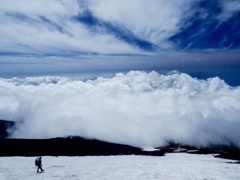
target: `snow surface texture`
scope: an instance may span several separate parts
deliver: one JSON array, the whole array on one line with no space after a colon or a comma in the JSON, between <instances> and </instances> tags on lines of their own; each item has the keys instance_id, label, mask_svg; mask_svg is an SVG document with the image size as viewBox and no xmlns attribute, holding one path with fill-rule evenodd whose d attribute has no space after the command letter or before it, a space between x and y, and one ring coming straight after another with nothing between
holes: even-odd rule
<instances>
[{"instance_id":1,"label":"snow surface texture","mask_svg":"<svg viewBox=\"0 0 240 180\"><path fill-rule=\"evenodd\" d=\"M87 138L94 138L111 142L120 143L146 148L152 148L166 144L166 141L174 141L178 143L183 143L196 146L207 146L211 144L223 145L224 144L232 143L240 147L240 87L232 87L228 85L222 80L217 77L205 80L200 80L183 73L172 73L168 75L161 75L155 72L148 73L136 71L132 71L126 74L120 73L111 78L106 78L100 77L94 80L87 80L85 81L60 77L36 77L21 79L17 78L7 79L0 79L0 119L15 120L20 123L12 137L17 138L48 138L62 136L81 136Z\"/></svg>"},{"instance_id":2,"label":"snow surface texture","mask_svg":"<svg viewBox=\"0 0 240 180\"><path fill-rule=\"evenodd\" d=\"M36 168L34 164L35 157L0 157L1 164L0 165L0 180L17 180L22 179L26 180L39 179L51 180L56 179L74 179L91 180L96 179L103 180L124 180L128 179L135 180L150 180L155 179L178 180L206 180L204 179L213 180L240 180L240 168L239 164L226 163L234 161L215 158L211 155L195 155L180 153L168 154L162 157L140 156L119 156L73 157L43 157L43 167L46 172L44 173L36 173Z\"/></svg>"}]
</instances>

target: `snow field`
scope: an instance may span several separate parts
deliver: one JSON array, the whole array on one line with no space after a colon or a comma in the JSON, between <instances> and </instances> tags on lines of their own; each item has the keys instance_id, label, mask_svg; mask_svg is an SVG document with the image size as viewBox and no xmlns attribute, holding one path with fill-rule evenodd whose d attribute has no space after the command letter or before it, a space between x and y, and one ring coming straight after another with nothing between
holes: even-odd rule
<instances>
[{"instance_id":1,"label":"snow field","mask_svg":"<svg viewBox=\"0 0 240 180\"><path fill-rule=\"evenodd\" d=\"M162 157L142 156L137 156L133 155L129 156L96 156L74 157L53 157L47 156L43 157L43 167L46 172L44 173L36 173L37 168L34 166L35 157L0 157L0 180L55 180L68 179L79 180L77 179L86 180L91 180L95 179L102 180L153 180L157 179L168 180L240 180L240 164L226 163L235 161L215 158L211 155L197 155L181 153L176 153L174 154L168 154Z\"/></svg>"}]
</instances>

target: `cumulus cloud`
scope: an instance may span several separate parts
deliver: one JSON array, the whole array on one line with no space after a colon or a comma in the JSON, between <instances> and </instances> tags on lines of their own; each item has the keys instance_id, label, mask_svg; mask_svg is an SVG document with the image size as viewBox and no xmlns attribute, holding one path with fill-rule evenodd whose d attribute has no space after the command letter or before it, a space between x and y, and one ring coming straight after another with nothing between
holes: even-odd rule
<instances>
[{"instance_id":1,"label":"cumulus cloud","mask_svg":"<svg viewBox=\"0 0 240 180\"><path fill-rule=\"evenodd\" d=\"M132 71L126 74L120 73L111 78L106 78L100 77L93 80L87 80L85 81L67 78L55 77L36 77L21 79L17 78L7 79L0 79L0 119L10 119L18 122L17 128L13 135L16 138L47 138L73 135L119 143L127 144L144 148L155 147L166 144L167 141L171 141L199 146L207 146L213 144L227 144L232 143L240 147L239 135L240 129L240 88L227 85L224 81L216 77L205 80L196 79L186 74L177 72L172 72L167 75L162 75L155 72L146 73L146 72Z\"/></svg>"}]
</instances>

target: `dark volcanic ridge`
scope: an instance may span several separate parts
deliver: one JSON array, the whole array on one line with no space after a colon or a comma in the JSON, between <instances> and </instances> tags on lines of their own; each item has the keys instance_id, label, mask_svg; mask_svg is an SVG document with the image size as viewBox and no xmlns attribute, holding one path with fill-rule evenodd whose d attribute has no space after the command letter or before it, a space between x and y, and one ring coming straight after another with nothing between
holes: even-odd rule
<instances>
[{"instance_id":1,"label":"dark volcanic ridge","mask_svg":"<svg viewBox=\"0 0 240 180\"><path fill-rule=\"evenodd\" d=\"M15 122L12 121L0 120L0 138L5 138L12 134L15 128Z\"/></svg>"},{"instance_id":2,"label":"dark volcanic ridge","mask_svg":"<svg viewBox=\"0 0 240 180\"><path fill-rule=\"evenodd\" d=\"M139 148L133 147L131 146L112 143L96 140L90 140L79 137L75 137L69 136L71 137L64 138L42 139L0 139L1 148L0 152L0 156L47 156L45 155L52 156L85 156L108 155L142 155L161 156L165 154L161 151L143 151Z\"/></svg>"},{"instance_id":3,"label":"dark volcanic ridge","mask_svg":"<svg viewBox=\"0 0 240 180\"><path fill-rule=\"evenodd\" d=\"M167 153L182 153L182 152L194 154L212 154L216 157L221 158L236 160L240 163L240 149L234 145L222 146L223 145L216 146L216 145L204 148L199 148L187 145L177 143L173 142L169 142L169 146L159 147L151 151L143 150L139 148L121 144L111 143L93 139L87 139L80 137L74 137L72 136L63 138L41 139L20 139L6 138L13 132L16 127L14 122L10 121L0 120L0 156L87 156L122 155L141 155L158 156L162 156Z\"/></svg>"}]
</instances>

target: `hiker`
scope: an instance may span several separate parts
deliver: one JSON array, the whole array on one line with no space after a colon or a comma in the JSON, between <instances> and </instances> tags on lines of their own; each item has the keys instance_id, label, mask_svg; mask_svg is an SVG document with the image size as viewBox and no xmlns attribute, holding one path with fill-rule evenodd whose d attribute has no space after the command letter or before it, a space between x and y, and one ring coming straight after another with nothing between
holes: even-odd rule
<instances>
[{"instance_id":1,"label":"hiker","mask_svg":"<svg viewBox=\"0 0 240 180\"><path fill-rule=\"evenodd\" d=\"M35 164L38 168L37 170L38 174L40 169L42 173L44 170L42 168L42 164L41 157L40 157L35 160Z\"/></svg>"}]
</instances>

